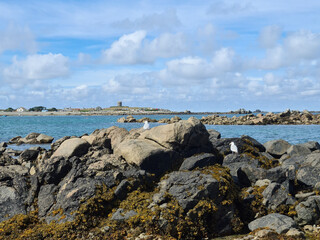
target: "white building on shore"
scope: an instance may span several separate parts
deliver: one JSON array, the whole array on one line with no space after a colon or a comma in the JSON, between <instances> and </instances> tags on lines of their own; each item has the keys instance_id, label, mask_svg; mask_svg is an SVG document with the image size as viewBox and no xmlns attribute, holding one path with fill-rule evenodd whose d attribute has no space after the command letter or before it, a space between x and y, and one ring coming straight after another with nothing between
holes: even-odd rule
<instances>
[{"instance_id":1,"label":"white building on shore","mask_svg":"<svg viewBox=\"0 0 320 240\"><path fill-rule=\"evenodd\" d=\"M24 107L20 107L16 109L16 112L27 112L27 108L26 110Z\"/></svg>"}]
</instances>

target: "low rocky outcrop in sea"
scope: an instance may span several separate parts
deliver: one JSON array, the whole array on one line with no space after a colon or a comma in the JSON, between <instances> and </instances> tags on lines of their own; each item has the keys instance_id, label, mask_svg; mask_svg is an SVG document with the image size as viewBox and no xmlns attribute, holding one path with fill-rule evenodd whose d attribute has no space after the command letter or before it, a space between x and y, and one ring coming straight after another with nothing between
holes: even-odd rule
<instances>
[{"instance_id":1,"label":"low rocky outcrop in sea","mask_svg":"<svg viewBox=\"0 0 320 240\"><path fill-rule=\"evenodd\" d=\"M52 143L54 139L53 137L44 134L36 133L30 133L25 137L17 136L9 140L9 144L15 144L19 145L24 144L41 144Z\"/></svg>"},{"instance_id":2,"label":"low rocky outcrop in sea","mask_svg":"<svg viewBox=\"0 0 320 240\"><path fill-rule=\"evenodd\" d=\"M320 124L320 114L313 114L305 109L303 112L287 110L280 113L271 113L264 114L260 113L255 115L253 113L241 116L233 116L232 118L225 116L221 116L217 114L213 115L205 116L201 118L201 123L209 125L301 125ZM118 119L118 122L123 123L142 122L146 121L150 122L169 123L174 123L182 119L177 116L170 119L165 118L158 120L153 119L144 117L146 118L137 119L130 115L129 116Z\"/></svg>"},{"instance_id":3,"label":"low rocky outcrop in sea","mask_svg":"<svg viewBox=\"0 0 320 240\"><path fill-rule=\"evenodd\" d=\"M128 131L124 128L114 127L106 129L98 129L89 135L78 137L65 137L54 142L49 150L39 147L33 147L22 152L10 149L6 143L0 143L0 239L203 239L235 234L246 234L240 239L302 239L306 236L319 237L317 225L320 220L320 175L320 146L318 142L308 142L303 144L293 145L283 140L275 140L262 144L249 136L243 136L239 138L221 138L221 134L214 130L207 131L201 121L193 117L187 120L181 120L171 124L163 125L146 130L142 128ZM234 142L238 149L238 153L230 151L230 142Z\"/></svg>"}]
</instances>

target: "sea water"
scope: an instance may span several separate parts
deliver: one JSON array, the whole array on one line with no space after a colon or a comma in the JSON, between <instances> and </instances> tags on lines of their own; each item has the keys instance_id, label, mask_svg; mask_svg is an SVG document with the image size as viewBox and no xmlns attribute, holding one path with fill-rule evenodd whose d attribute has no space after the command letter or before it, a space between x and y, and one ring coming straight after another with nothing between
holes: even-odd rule
<instances>
[{"instance_id":1,"label":"sea water","mask_svg":"<svg viewBox=\"0 0 320 240\"><path fill-rule=\"evenodd\" d=\"M0 115L0 142L7 141L13 137L18 136L22 136L23 137L32 132L36 132L45 134L54 137L55 140L65 136L79 136L92 133L96 129L107 128L113 126L123 127L129 130L133 128L139 128L143 126L143 123L118 123L117 119L124 116L13 116L1 117ZM303 143L309 141L316 141L320 142L320 125L266 125L262 126L256 125L206 125L207 129L214 129L220 132L223 138L238 137L242 135L248 135L263 143L270 140L279 139L283 139L293 144ZM174 116L170 115L151 115L145 116L139 115L134 117L137 119L148 117L153 119L170 118ZM187 119L192 116L192 115L178 115L182 119ZM150 127L154 127L160 125L159 123L150 123ZM200 119L203 115L193 115L195 117ZM234 115L228 115L228 117L232 117Z\"/></svg>"}]
</instances>

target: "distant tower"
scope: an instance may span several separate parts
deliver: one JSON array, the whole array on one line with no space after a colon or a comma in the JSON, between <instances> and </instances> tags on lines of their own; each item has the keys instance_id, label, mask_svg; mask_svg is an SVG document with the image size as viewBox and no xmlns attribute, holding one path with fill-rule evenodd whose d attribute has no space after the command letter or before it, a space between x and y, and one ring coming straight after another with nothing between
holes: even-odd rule
<instances>
[{"instance_id":1,"label":"distant tower","mask_svg":"<svg viewBox=\"0 0 320 240\"><path fill-rule=\"evenodd\" d=\"M118 101L117 104L118 107L122 107L122 101Z\"/></svg>"}]
</instances>

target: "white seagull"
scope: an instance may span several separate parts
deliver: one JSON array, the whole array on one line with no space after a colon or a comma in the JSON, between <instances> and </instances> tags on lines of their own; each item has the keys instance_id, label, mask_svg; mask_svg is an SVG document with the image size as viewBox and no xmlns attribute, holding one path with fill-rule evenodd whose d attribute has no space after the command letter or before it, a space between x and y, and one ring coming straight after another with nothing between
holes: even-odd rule
<instances>
[{"instance_id":1,"label":"white seagull","mask_svg":"<svg viewBox=\"0 0 320 240\"><path fill-rule=\"evenodd\" d=\"M150 129L150 127L148 121L145 121L144 124L143 129L146 129L144 130L149 129Z\"/></svg>"},{"instance_id":2,"label":"white seagull","mask_svg":"<svg viewBox=\"0 0 320 240\"><path fill-rule=\"evenodd\" d=\"M230 145L230 149L232 152L233 153L238 153L238 149L234 142L231 142Z\"/></svg>"}]
</instances>

